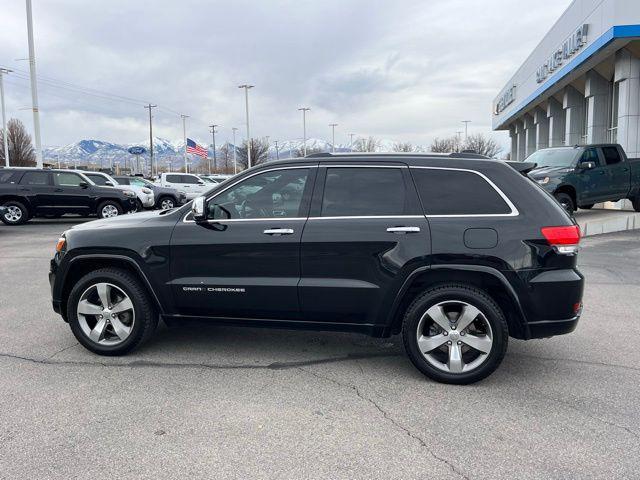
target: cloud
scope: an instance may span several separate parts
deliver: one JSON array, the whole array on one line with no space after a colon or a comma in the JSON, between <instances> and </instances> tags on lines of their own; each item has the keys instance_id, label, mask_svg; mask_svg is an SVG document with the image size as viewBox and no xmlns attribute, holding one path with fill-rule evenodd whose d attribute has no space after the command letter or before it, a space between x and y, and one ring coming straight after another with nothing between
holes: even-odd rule
<instances>
[{"instance_id":1,"label":"cloud","mask_svg":"<svg viewBox=\"0 0 640 480\"><path fill-rule=\"evenodd\" d=\"M532 9L529 2L505 0L474 2L459 0L398 0L394 2L356 0L294 1L209 1L155 2L58 0L34 3L37 67L43 79L39 84L43 139L46 145L59 145L93 137L116 142L135 142L146 138L148 125L142 102L153 102L161 106L154 111L154 133L174 139L183 136L179 113L189 114L189 135L208 140L208 123L219 123L221 140L231 137L231 127L244 125L244 97L237 85L248 82L257 86L250 92L252 132L285 140L303 136L298 106L309 106L308 135L329 138L328 123L338 122L337 138L345 143L350 132L428 145L434 136L451 135L462 128L461 119L471 119L470 131L490 132L490 112L492 99L570 2L566 0L539 0ZM3 7L3 28L0 32L0 64L16 69L16 74L6 80L8 114L22 119L31 130L30 99L27 63L14 61L27 55L24 2L15 1ZM129 100L71 89L51 78L135 100ZM495 135L506 145L506 135ZM525 7L528 15L518 14Z\"/></svg>"}]
</instances>

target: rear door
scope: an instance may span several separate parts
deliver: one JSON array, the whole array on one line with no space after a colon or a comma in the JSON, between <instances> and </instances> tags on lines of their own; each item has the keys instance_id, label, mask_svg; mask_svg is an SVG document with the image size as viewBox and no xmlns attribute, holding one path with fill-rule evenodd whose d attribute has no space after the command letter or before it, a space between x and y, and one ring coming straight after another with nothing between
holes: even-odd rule
<instances>
[{"instance_id":1,"label":"rear door","mask_svg":"<svg viewBox=\"0 0 640 480\"><path fill-rule=\"evenodd\" d=\"M631 174L629 164L625 162L622 154L616 146L605 146L601 148L602 154L607 170L609 185L608 193L609 193L608 199L616 200L626 198L629 192Z\"/></svg>"},{"instance_id":2,"label":"rear door","mask_svg":"<svg viewBox=\"0 0 640 480\"><path fill-rule=\"evenodd\" d=\"M50 172L34 170L25 172L20 181L18 189L19 194L27 197L37 213L45 213L50 212L55 205L53 188Z\"/></svg>"},{"instance_id":3,"label":"rear door","mask_svg":"<svg viewBox=\"0 0 640 480\"><path fill-rule=\"evenodd\" d=\"M378 316L392 300L393 292L397 291L408 273L427 260L430 250L430 234L428 224L420 209L416 192L406 166L398 163L360 165L336 164L323 166L319 171L311 212L302 237L301 258L302 274L299 289L304 320L348 324L380 324Z\"/></svg>"}]
</instances>

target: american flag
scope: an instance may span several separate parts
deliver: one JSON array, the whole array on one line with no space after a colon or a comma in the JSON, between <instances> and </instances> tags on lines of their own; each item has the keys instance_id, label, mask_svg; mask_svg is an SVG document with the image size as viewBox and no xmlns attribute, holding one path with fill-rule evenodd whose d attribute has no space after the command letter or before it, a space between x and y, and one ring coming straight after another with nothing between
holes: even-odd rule
<instances>
[{"instance_id":1,"label":"american flag","mask_svg":"<svg viewBox=\"0 0 640 480\"><path fill-rule=\"evenodd\" d=\"M186 152L189 153L197 155L203 158L207 158L208 154L207 149L198 145L197 143L192 140L188 138L187 139L187 145Z\"/></svg>"}]
</instances>

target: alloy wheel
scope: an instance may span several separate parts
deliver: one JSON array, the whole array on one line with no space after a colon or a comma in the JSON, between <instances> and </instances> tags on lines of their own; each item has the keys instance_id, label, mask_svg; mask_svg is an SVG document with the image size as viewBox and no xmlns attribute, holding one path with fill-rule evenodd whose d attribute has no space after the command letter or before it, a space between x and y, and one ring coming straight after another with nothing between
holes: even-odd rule
<instances>
[{"instance_id":1,"label":"alloy wheel","mask_svg":"<svg viewBox=\"0 0 640 480\"><path fill-rule=\"evenodd\" d=\"M4 216L6 220L13 223L18 222L22 219L22 211L19 207L12 205L11 205L7 207L7 211Z\"/></svg>"},{"instance_id":2,"label":"alloy wheel","mask_svg":"<svg viewBox=\"0 0 640 480\"><path fill-rule=\"evenodd\" d=\"M466 302L460 301L446 301L431 306L420 319L417 330L417 338L418 348L427 362L436 368L448 373L456 374L469 372L479 367L488 357L493 345L493 333L489 322L484 314L476 307Z\"/></svg>"},{"instance_id":3,"label":"alloy wheel","mask_svg":"<svg viewBox=\"0 0 640 480\"><path fill-rule=\"evenodd\" d=\"M135 320L135 312L133 304L128 295L120 288L110 283L101 282L93 285L86 289L81 296L77 306L77 316L79 324L84 334L92 341L98 344L109 346L117 345L125 341L131 333Z\"/></svg>"},{"instance_id":4,"label":"alloy wheel","mask_svg":"<svg viewBox=\"0 0 640 480\"><path fill-rule=\"evenodd\" d=\"M163 201L162 199L161 206L160 204L162 210L166 210L174 208L174 204L173 200L169 199L164 199Z\"/></svg>"},{"instance_id":5,"label":"alloy wheel","mask_svg":"<svg viewBox=\"0 0 640 480\"><path fill-rule=\"evenodd\" d=\"M118 216L118 210L115 205L110 204L106 204L102 209L102 214L103 218L109 218Z\"/></svg>"}]
</instances>

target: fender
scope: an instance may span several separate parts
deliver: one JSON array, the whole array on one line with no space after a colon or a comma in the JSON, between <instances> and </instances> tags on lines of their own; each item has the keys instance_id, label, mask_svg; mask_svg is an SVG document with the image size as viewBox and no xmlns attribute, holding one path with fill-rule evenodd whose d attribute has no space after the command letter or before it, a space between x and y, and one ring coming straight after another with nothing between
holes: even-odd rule
<instances>
[{"instance_id":1,"label":"fender","mask_svg":"<svg viewBox=\"0 0 640 480\"><path fill-rule=\"evenodd\" d=\"M516 307L518 315L518 320L522 329L527 337L529 336L529 330L525 314L518 296L516 292L503 273L496 269L491 267L479 265L451 264L434 264L434 265L418 267L409 274L403 283L396 295L387 318L392 321L395 317L403 297L417 276L425 271L434 270L473 271L489 274L498 280L505 289ZM391 322L387 322L384 330L388 330L392 327Z\"/></svg>"},{"instance_id":2,"label":"fender","mask_svg":"<svg viewBox=\"0 0 640 480\"><path fill-rule=\"evenodd\" d=\"M79 260L87 259L91 260L102 259L114 259L124 261L133 266L135 270L139 273L147 289L152 295L155 302L159 309L161 314L165 313L164 307L157 296L148 278L138 263L133 259L125 255L113 254L82 254L74 257L69 260L68 267L64 269L64 273L59 284L61 288L65 283L68 272L73 264Z\"/></svg>"}]
</instances>

